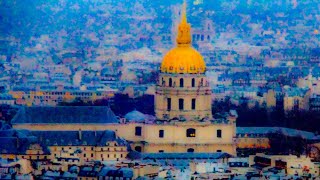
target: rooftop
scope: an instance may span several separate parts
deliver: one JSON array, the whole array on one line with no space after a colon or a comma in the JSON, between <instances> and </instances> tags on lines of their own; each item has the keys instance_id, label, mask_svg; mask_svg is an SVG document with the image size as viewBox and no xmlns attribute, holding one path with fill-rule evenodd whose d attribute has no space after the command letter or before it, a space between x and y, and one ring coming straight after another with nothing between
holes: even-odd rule
<instances>
[{"instance_id":1,"label":"rooftop","mask_svg":"<svg viewBox=\"0 0 320 180\"><path fill-rule=\"evenodd\" d=\"M116 135L114 131L108 130L104 130L106 131L31 131L32 135L37 137L42 143L49 146L56 145L64 146L69 145L77 146L78 145L99 146L106 145L107 142L115 141L117 142L119 146L126 146L126 141L123 139L116 137Z\"/></svg>"},{"instance_id":2,"label":"rooftop","mask_svg":"<svg viewBox=\"0 0 320 180\"><path fill-rule=\"evenodd\" d=\"M89 124L101 124L118 123L118 119L109 107L101 106L60 106L56 107L21 107L21 108L12 120L12 124L26 124L30 123L39 124L76 124L80 123Z\"/></svg>"},{"instance_id":3,"label":"rooftop","mask_svg":"<svg viewBox=\"0 0 320 180\"><path fill-rule=\"evenodd\" d=\"M285 135L290 136L300 136L303 138L311 140L315 138L315 134L311 132L299 130L289 128L279 127L237 127L236 131L238 136L240 134L245 134L250 135L248 134L260 135L264 136L270 133L274 133L281 132Z\"/></svg>"}]
</instances>

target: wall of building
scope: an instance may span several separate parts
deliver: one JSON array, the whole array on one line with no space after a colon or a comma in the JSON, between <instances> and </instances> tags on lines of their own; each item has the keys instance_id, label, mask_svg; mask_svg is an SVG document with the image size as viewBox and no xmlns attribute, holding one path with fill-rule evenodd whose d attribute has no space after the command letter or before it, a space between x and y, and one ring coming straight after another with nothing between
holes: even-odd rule
<instances>
[{"instance_id":1,"label":"wall of building","mask_svg":"<svg viewBox=\"0 0 320 180\"><path fill-rule=\"evenodd\" d=\"M205 148L196 148L201 152L216 152L217 148L214 146L221 146L225 144L232 146L233 150L228 150L231 154L235 154L236 147L234 141L234 137L236 137L235 127L235 123L226 124L220 123L216 124L195 122L185 122L187 123L165 124L148 124L138 123L116 124L110 124L104 125L68 124L62 126L59 124L36 124L14 125L14 128L20 129L39 130L65 130L63 131L72 130L77 130L81 129L82 131L89 130L93 131L96 130L114 130L118 136L130 141L137 142L143 141L154 144L171 144L194 145L201 144L199 145L212 144L213 148L209 150ZM186 132L190 127L196 130L195 137L187 137ZM141 136L136 135L136 127L141 127ZM162 138L159 137L159 130L164 130L164 137ZM221 138L217 138L217 130L221 130ZM148 148L145 150L149 150L153 152L157 150L157 149ZM185 152L185 149L181 149L181 152ZM175 150L174 152L179 152Z\"/></svg>"},{"instance_id":2,"label":"wall of building","mask_svg":"<svg viewBox=\"0 0 320 180\"><path fill-rule=\"evenodd\" d=\"M175 118L183 118L187 120L192 120L212 117L211 110L211 90L204 74L198 74L200 75L192 74L170 74L162 73L159 77L159 81L156 88L155 105L155 109L156 117L161 120L167 120ZM179 109L179 99L183 99L183 110ZM196 99L195 108L196 109L192 109L192 99ZM172 99L171 100L171 107L172 108L168 109L168 98ZM180 87L180 79L183 79L183 85L184 86ZM192 84L192 79L194 79L194 84ZM172 83L169 83L171 78Z\"/></svg>"},{"instance_id":3,"label":"wall of building","mask_svg":"<svg viewBox=\"0 0 320 180\"><path fill-rule=\"evenodd\" d=\"M269 139L266 137L260 137L256 138L250 137L237 137L237 148L270 148Z\"/></svg>"},{"instance_id":4,"label":"wall of building","mask_svg":"<svg viewBox=\"0 0 320 180\"><path fill-rule=\"evenodd\" d=\"M64 159L58 163L74 164L78 164L78 163L82 164L88 161L103 161L114 160L112 161L122 160L126 159L128 152L127 147L119 144L115 141L111 141L106 144L101 146L81 145L77 146L71 144L67 146L63 146L59 145L48 146L50 153L45 154L41 147L37 144L32 145L27 149L25 153L16 154L0 153L0 157L4 159L20 159L41 160L49 160L57 162L57 158ZM76 160L72 162L72 159L79 159L80 161ZM80 153L75 151L80 150Z\"/></svg>"}]
</instances>

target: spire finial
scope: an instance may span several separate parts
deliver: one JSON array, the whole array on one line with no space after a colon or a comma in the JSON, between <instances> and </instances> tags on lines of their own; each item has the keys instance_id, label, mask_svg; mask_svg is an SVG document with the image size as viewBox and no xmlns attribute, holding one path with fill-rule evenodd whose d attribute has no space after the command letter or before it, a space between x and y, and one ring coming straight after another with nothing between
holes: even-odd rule
<instances>
[{"instance_id":1,"label":"spire finial","mask_svg":"<svg viewBox=\"0 0 320 180\"><path fill-rule=\"evenodd\" d=\"M191 42L191 27L189 23L187 21L186 4L186 0L184 0L182 10L181 17L181 21L178 27L178 35L176 40L179 47L180 46L190 46Z\"/></svg>"},{"instance_id":2,"label":"spire finial","mask_svg":"<svg viewBox=\"0 0 320 180\"><path fill-rule=\"evenodd\" d=\"M182 16L181 23L187 23L187 19L186 4L186 0L184 0L183 2L183 6L182 9L183 7L182 12Z\"/></svg>"}]
</instances>

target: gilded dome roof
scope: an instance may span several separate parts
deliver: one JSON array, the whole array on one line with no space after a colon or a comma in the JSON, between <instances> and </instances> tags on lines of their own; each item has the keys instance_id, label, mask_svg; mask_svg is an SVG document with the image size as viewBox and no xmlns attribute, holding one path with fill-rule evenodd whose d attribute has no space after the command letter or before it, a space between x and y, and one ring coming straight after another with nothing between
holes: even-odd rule
<instances>
[{"instance_id":1,"label":"gilded dome roof","mask_svg":"<svg viewBox=\"0 0 320 180\"><path fill-rule=\"evenodd\" d=\"M191 25L187 22L186 11L186 3L184 2L182 17L181 21L178 27L178 35L176 40L177 46L169 51L164 57L161 65L161 69L160 69L162 73L174 73L185 74L192 73L190 74L197 73L204 73L206 69L206 66L202 56L198 51L191 47Z\"/></svg>"},{"instance_id":2,"label":"gilded dome roof","mask_svg":"<svg viewBox=\"0 0 320 180\"><path fill-rule=\"evenodd\" d=\"M188 73L192 74L197 73L204 73L206 69L205 61L204 61L202 56L198 51L193 48L189 46L183 47L179 47L179 46L170 50L164 57L161 66L161 72L164 73L184 73L182 74Z\"/></svg>"}]
</instances>

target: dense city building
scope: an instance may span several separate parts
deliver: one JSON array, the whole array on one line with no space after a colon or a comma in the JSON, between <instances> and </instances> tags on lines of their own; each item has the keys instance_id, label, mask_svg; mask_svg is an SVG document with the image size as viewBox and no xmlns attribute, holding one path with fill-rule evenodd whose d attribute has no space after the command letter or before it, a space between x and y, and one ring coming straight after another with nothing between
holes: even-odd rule
<instances>
[{"instance_id":1,"label":"dense city building","mask_svg":"<svg viewBox=\"0 0 320 180\"><path fill-rule=\"evenodd\" d=\"M0 27L0 179L215 179L285 179L316 178L320 176L320 150L319 121L320 103L319 32L317 4L311 0L302 2L277 0L257 2L244 0L214 1L195 0L187 6L185 0L182 8L179 0L167 2L150 1L86 1L50 3L35 2L31 4L13 1L0 2L0 12L4 12ZM19 17L21 7L26 13ZM41 17L33 12L42 12Z\"/></svg>"}]
</instances>

